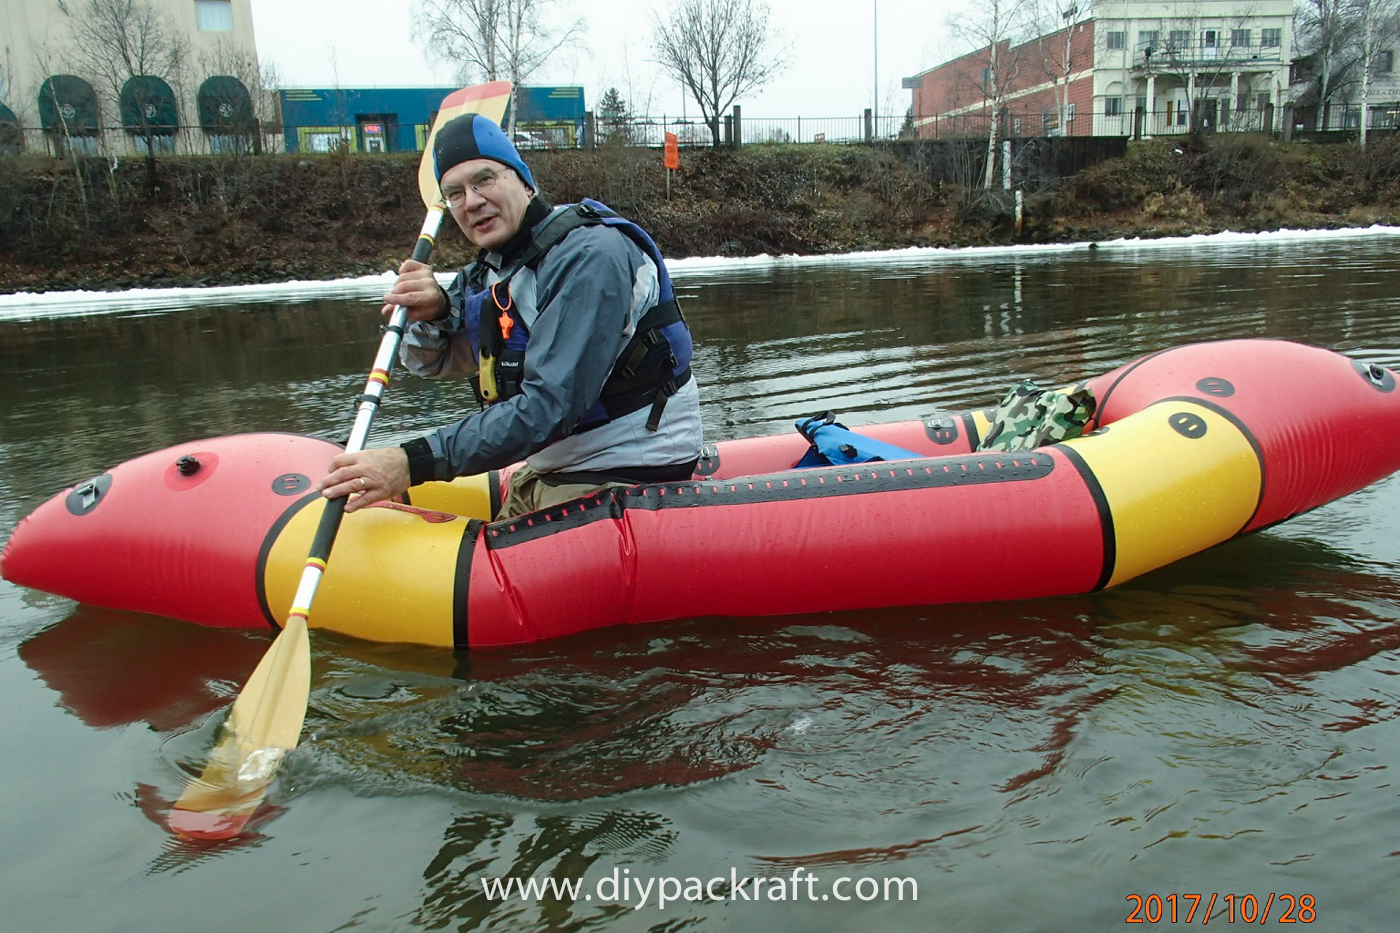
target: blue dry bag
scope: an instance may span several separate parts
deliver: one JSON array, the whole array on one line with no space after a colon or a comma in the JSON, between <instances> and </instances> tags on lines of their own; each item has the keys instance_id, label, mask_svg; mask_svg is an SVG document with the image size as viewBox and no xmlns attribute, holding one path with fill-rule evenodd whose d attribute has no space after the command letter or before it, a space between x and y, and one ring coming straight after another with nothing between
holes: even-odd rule
<instances>
[{"instance_id":1,"label":"blue dry bag","mask_svg":"<svg viewBox=\"0 0 1400 933\"><path fill-rule=\"evenodd\" d=\"M829 412L797 420L794 427L810 442L810 450L794 465L796 469L823 466L856 464L870 462L921 458L925 455L860 435L836 422L834 413Z\"/></svg>"}]
</instances>

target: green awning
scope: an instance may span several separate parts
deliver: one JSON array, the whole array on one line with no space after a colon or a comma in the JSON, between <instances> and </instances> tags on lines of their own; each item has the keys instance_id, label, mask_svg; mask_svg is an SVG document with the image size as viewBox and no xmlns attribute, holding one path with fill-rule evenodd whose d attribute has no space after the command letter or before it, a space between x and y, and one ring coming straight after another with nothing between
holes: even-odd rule
<instances>
[{"instance_id":1,"label":"green awning","mask_svg":"<svg viewBox=\"0 0 1400 933\"><path fill-rule=\"evenodd\" d=\"M0 102L0 153L10 153L20 150L23 141L18 119L12 110Z\"/></svg>"},{"instance_id":2,"label":"green awning","mask_svg":"<svg viewBox=\"0 0 1400 933\"><path fill-rule=\"evenodd\" d=\"M54 75L47 79L41 87L38 97L40 121L45 129L70 135L96 135L99 130L99 108L97 96L89 83L80 77L69 75Z\"/></svg>"},{"instance_id":3,"label":"green awning","mask_svg":"<svg viewBox=\"0 0 1400 933\"><path fill-rule=\"evenodd\" d=\"M160 135L173 135L179 126L178 106L175 95L167 82L156 76L140 75L129 78L122 88L120 96L120 109L122 124L132 133L143 133L150 131Z\"/></svg>"},{"instance_id":4,"label":"green awning","mask_svg":"<svg viewBox=\"0 0 1400 933\"><path fill-rule=\"evenodd\" d=\"M245 130L251 127L254 123L252 98L244 84L236 78L229 76L213 76L204 81L197 94L200 123L203 129L210 132Z\"/></svg>"}]
</instances>

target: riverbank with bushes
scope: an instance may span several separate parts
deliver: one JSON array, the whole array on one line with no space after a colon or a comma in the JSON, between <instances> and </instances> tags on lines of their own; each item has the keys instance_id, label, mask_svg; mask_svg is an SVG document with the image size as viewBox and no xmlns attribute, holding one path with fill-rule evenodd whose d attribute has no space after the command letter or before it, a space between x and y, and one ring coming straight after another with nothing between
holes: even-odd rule
<instances>
[{"instance_id":1,"label":"riverbank with bushes","mask_svg":"<svg viewBox=\"0 0 1400 933\"><path fill-rule=\"evenodd\" d=\"M1065 242L1291 228L1335 228L1400 223L1400 138L1375 139L1365 152L1349 144L1279 143L1262 136L1218 135L1189 144L1184 139L1132 142L1125 156L1095 164L1072 178L1030 183L1019 229L1010 198L932 171L931 148L917 144L875 146L759 145L736 150L686 150L668 185L658 150L533 151L526 156L545 196L558 203L594 196L647 227L668 256L810 255L909 247ZM23 155L0 159L0 292L233 284L295 279L312 280L384 272L409 254L424 212L417 188L418 154L161 158L153 184L144 161L62 160ZM434 260L443 269L466 262L473 250L449 222Z\"/></svg>"}]
</instances>

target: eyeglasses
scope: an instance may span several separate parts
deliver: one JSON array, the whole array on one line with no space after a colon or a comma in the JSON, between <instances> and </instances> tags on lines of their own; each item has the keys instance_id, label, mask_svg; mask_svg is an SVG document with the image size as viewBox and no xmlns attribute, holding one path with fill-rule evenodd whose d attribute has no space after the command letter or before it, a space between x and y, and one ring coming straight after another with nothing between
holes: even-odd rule
<instances>
[{"instance_id":1,"label":"eyeglasses","mask_svg":"<svg viewBox=\"0 0 1400 933\"><path fill-rule=\"evenodd\" d=\"M443 190L443 195L449 207L454 209L459 208L464 204L468 190L479 195L483 195L495 186L499 176L508 170L503 169L494 171L488 170L477 175L463 188L455 186L448 190Z\"/></svg>"}]
</instances>

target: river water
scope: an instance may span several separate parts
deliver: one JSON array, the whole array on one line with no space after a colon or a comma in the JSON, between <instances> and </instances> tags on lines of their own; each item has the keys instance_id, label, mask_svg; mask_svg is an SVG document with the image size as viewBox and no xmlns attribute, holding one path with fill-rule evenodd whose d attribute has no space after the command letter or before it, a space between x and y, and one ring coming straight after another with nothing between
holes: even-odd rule
<instances>
[{"instance_id":1,"label":"river water","mask_svg":"<svg viewBox=\"0 0 1400 933\"><path fill-rule=\"evenodd\" d=\"M267 646L269 634L214 631L155 617L101 610L0 583L0 894L6 931L549 930L1049 931L1111 929L1131 919L1296 922L1327 932L1388 930L1396 914L1400 660L1400 476L1360 493L1104 593L1050 600L740 620L701 619L599 632L524 648L458 654L314 634L314 682L306 731L254 832L222 845L178 843L161 826L162 811L211 745L222 711ZM832 408L851 426L993 403L1018 378L1069 382L1178 342L1267 335L1331 346L1365 361L1400 368L1400 230L1215 239L1033 250L930 251L809 260L686 261L675 270L697 338L706 430L712 439L791 430L792 418ZM374 282L200 292L0 299L0 534L49 495L132 456L192 438L263 429L344 437L378 338ZM399 441L452 418L462 402L456 388L403 378L392 387L374 439ZM577 896L491 898L482 877L582 882Z\"/></svg>"}]
</instances>

